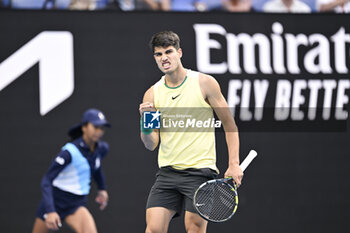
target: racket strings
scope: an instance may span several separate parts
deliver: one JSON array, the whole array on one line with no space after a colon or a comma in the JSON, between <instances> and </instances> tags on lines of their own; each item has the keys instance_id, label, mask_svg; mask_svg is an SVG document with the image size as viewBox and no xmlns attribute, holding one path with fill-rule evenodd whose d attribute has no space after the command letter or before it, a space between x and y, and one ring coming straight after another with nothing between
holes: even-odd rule
<instances>
[{"instance_id":1,"label":"racket strings","mask_svg":"<svg viewBox=\"0 0 350 233\"><path fill-rule=\"evenodd\" d=\"M207 184L198 191L196 198L196 207L200 214L213 221L221 221L225 220L229 218L234 214L235 206L237 205L236 200L236 193L234 189L230 186L225 183L219 182Z\"/></svg>"},{"instance_id":2,"label":"racket strings","mask_svg":"<svg viewBox=\"0 0 350 233\"><path fill-rule=\"evenodd\" d=\"M215 206L216 206L218 215L217 214L217 219L226 219L230 217L233 213L235 205L236 205L235 198L236 197L235 193L229 186L221 184L220 184L216 186L217 190L217 192L216 192L218 196L219 197L215 198L216 202L217 202Z\"/></svg>"}]
</instances>

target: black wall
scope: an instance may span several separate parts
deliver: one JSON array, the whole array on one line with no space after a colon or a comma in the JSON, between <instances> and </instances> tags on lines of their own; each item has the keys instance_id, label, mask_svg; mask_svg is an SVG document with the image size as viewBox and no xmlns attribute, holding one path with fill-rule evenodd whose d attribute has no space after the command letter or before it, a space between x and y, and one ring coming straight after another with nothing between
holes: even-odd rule
<instances>
[{"instance_id":1,"label":"black wall","mask_svg":"<svg viewBox=\"0 0 350 233\"><path fill-rule=\"evenodd\" d=\"M213 23L223 25L228 32L253 34L259 32L270 36L272 23L277 21L283 24L285 32L296 34L322 33L328 37L335 34L343 26L348 34L350 15L310 15L189 13L141 13L85 12L0 11L0 62L4 60L42 31L68 31L72 33L74 44L74 91L71 96L45 115L39 114L39 64L34 66L0 92L0 145L1 151L0 174L1 182L0 201L0 232L13 233L30 232L34 221L36 208L40 198L40 180L52 159L68 139L66 132L71 126L79 121L84 110L93 106L104 111L114 128L107 131L104 139L110 143L111 150L103 164L111 201L106 211L100 212L94 201L95 187L89 202L89 208L93 214L100 232L143 232L145 227L145 207L147 196L157 170L157 152L147 152L139 138L139 117L138 108L145 90L158 80L161 74L155 64L147 44L154 33L163 30L173 30L180 35L184 52L183 63L186 68L197 69L195 32L192 26L196 23ZM208 232L215 233L237 232L332 233L346 232L350 227L349 221L350 205L349 133L347 125L343 124L339 130L302 130L303 126L295 131L287 127L283 130L242 130L240 137L241 160L253 148L260 154L246 173L242 186L239 190L240 206L234 218L224 224L209 224ZM266 103L273 104L274 87L279 79L293 80L298 79L349 79L349 73L311 74L303 69L300 74L265 74L260 71L256 74L248 74L244 70L239 74L213 74L221 85L223 94L226 98L230 79L268 79L271 85ZM218 166L223 174L227 163L227 152L223 133L218 131L217 139ZM172 222L169 232L184 232L183 220L179 218ZM346 64L349 70L349 42L346 46ZM223 54L213 52L213 59L219 59ZM67 226L60 232L70 232ZM300 57L307 52L301 48ZM292 128L299 124L290 121ZM326 125L335 122L321 121ZM313 122L301 121L306 125ZM349 98L349 88L345 92Z\"/></svg>"}]
</instances>

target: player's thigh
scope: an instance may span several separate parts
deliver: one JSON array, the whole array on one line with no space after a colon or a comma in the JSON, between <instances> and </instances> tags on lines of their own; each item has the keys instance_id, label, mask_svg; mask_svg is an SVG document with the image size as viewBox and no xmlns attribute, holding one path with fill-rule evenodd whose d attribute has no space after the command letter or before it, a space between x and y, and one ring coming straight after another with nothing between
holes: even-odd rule
<instances>
[{"instance_id":1,"label":"player's thigh","mask_svg":"<svg viewBox=\"0 0 350 233\"><path fill-rule=\"evenodd\" d=\"M86 207L80 206L74 213L70 215L65 218L66 223L72 227L76 232L77 233L97 233L97 230L95 222L91 214Z\"/></svg>"},{"instance_id":2,"label":"player's thigh","mask_svg":"<svg viewBox=\"0 0 350 233\"><path fill-rule=\"evenodd\" d=\"M49 231L49 230L46 225L44 221L42 219L38 218L36 218L34 224L33 228L32 233L48 233Z\"/></svg>"},{"instance_id":3,"label":"player's thigh","mask_svg":"<svg viewBox=\"0 0 350 233\"><path fill-rule=\"evenodd\" d=\"M153 208L148 208L146 211L146 225L147 223L146 233L166 233L169 225L169 223L174 215L175 215L176 211L172 210L162 207L151 207Z\"/></svg>"},{"instance_id":4,"label":"player's thigh","mask_svg":"<svg viewBox=\"0 0 350 233\"><path fill-rule=\"evenodd\" d=\"M196 213L190 212L191 211L186 211L185 214L185 226L187 233L205 233L207 228L207 221L205 220Z\"/></svg>"}]
</instances>

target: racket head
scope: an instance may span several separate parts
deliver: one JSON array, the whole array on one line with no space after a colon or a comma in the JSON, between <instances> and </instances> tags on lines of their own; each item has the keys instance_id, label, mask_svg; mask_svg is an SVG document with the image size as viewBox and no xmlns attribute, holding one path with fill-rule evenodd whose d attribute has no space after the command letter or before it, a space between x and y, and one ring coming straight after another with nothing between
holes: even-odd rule
<instances>
[{"instance_id":1,"label":"racket head","mask_svg":"<svg viewBox=\"0 0 350 233\"><path fill-rule=\"evenodd\" d=\"M235 213L237 209L238 205L238 197L235 184L232 185L227 182L230 179L220 179L210 180L206 182L199 186L195 193L193 200L194 206L201 217L209 221L214 222L223 222L229 220Z\"/></svg>"}]
</instances>

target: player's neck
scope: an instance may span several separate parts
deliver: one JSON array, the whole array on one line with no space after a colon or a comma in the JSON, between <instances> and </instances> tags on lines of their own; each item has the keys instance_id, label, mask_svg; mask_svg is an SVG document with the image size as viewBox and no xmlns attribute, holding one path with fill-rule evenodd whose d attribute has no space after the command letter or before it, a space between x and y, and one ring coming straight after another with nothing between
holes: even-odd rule
<instances>
[{"instance_id":1,"label":"player's neck","mask_svg":"<svg viewBox=\"0 0 350 233\"><path fill-rule=\"evenodd\" d=\"M180 67L180 68L173 72L165 75L165 81L167 86L171 87L175 87L179 85L183 82L186 77L187 73L187 70L182 67Z\"/></svg>"}]
</instances>

